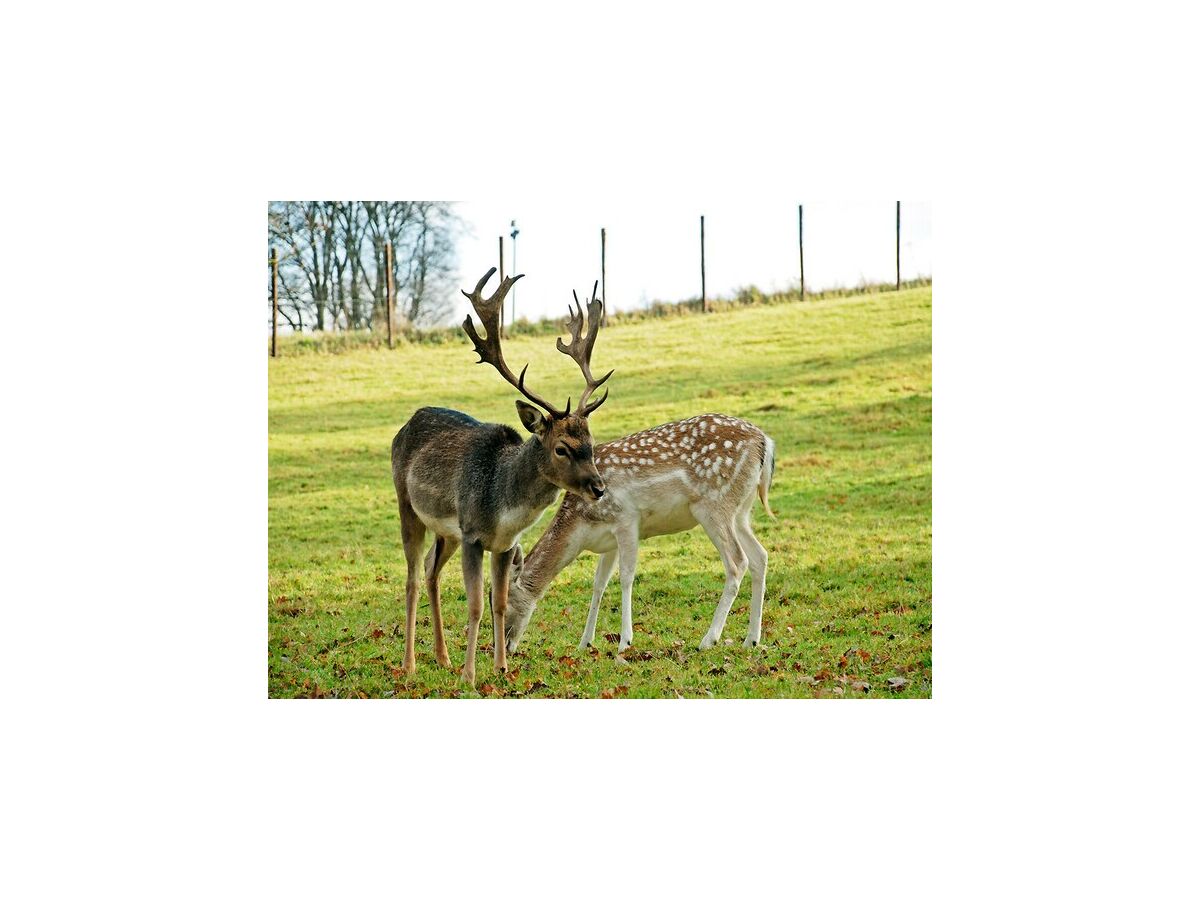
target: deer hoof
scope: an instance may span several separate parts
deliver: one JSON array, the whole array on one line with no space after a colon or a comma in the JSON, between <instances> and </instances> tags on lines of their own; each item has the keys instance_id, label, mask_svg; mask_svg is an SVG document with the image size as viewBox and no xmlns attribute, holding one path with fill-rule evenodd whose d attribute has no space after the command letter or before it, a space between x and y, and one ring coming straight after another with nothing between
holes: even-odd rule
<instances>
[{"instance_id":1,"label":"deer hoof","mask_svg":"<svg viewBox=\"0 0 1200 900\"><path fill-rule=\"evenodd\" d=\"M749 648L756 647L759 643L757 639L748 638L744 641L743 646Z\"/></svg>"}]
</instances>

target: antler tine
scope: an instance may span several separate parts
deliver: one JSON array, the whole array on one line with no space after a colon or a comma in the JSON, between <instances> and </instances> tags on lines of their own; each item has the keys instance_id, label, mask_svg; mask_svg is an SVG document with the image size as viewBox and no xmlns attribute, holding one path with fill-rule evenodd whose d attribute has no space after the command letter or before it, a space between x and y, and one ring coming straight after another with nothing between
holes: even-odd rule
<instances>
[{"instance_id":1,"label":"antler tine","mask_svg":"<svg viewBox=\"0 0 1200 900\"><path fill-rule=\"evenodd\" d=\"M482 289L496 269L492 267L480 280L472 293L462 292L467 297L485 330L485 337L480 338L469 313L461 325L481 358L476 363L487 363L493 366L505 380L515 387L529 400L542 408L553 417L561 417L566 414L524 386L524 380L528 365L523 368L519 377L514 376L504 360L501 347L499 318L503 300L510 289L523 275L505 277L491 297L485 300L482 296Z\"/></svg>"},{"instance_id":2,"label":"antler tine","mask_svg":"<svg viewBox=\"0 0 1200 900\"><path fill-rule=\"evenodd\" d=\"M601 405L607 397L607 393L598 401L588 404L593 391L606 382L615 369L598 379L593 378L590 368L591 355L597 337L604 304L596 298L598 279L594 285L592 297L587 306L587 333L583 335L584 313L576 292L572 291L575 302L575 310L568 307L569 313L567 328L571 336L570 345L566 344L561 337L557 340L557 349L575 360L585 378L586 386L579 400L580 415L585 417Z\"/></svg>"}]
</instances>

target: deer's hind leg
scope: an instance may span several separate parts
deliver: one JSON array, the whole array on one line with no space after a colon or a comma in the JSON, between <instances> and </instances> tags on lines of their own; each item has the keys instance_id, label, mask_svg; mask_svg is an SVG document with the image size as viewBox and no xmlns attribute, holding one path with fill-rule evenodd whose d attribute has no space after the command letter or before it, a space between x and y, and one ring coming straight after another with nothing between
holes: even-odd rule
<instances>
[{"instance_id":1,"label":"deer's hind leg","mask_svg":"<svg viewBox=\"0 0 1200 900\"><path fill-rule=\"evenodd\" d=\"M406 630L404 672L410 675L416 671L415 642L416 611L419 598L421 561L426 528L409 503L401 499L400 506L402 540L407 566L406 591Z\"/></svg>"},{"instance_id":2,"label":"deer's hind leg","mask_svg":"<svg viewBox=\"0 0 1200 900\"><path fill-rule=\"evenodd\" d=\"M725 586L709 629L700 643L700 649L706 649L713 646L720 640L726 619L738 592L749 563L747 556L737 538L732 520L722 510L706 509L693 507L694 514L719 552L726 571Z\"/></svg>"},{"instance_id":3,"label":"deer's hind leg","mask_svg":"<svg viewBox=\"0 0 1200 900\"><path fill-rule=\"evenodd\" d=\"M457 538L437 535L425 558L425 575L427 591L429 595L435 645L435 656L440 665L450 667L451 663L444 639L440 600L440 575L447 561L457 550L460 543Z\"/></svg>"},{"instance_id":4,"label":"deer's hind leg","mask_svg":"<svg viewBox=\"0 0 1200 900\"><path fill-rule=\"evenodd\" d=\"M751 577L752 593L749 629L743 646L750 647L756 646L761 640L761 628L768 557L767 552L752 530L749 509L738 519L736 532L739 543L747 557Z\"/></svg>"}]
</instances>

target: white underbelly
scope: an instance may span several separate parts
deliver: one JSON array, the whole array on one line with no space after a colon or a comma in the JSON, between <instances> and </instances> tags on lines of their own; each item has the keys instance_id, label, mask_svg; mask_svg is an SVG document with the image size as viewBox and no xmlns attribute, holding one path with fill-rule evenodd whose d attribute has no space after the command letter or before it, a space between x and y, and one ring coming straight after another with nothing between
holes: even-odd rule
<instances>
[{"instance_id":1,"label":"white underbelly","mask_svg":"<svg viewBox=\"0 0 1200 900\"><path fill-rule=\"evenodd\" d=\"M679 500L639 511L638 534L639 540L651 537L687 531L698 524L686 499ZM582 537L582 547L596 553L606 553L617 549L616 538L616 530L622 526L616 522L591 523Z\"/></svg>"},{"instance_id":2,"label":"white underbelly","mask_svg":"<svg viewBox=\"0 0 1200 900\"><path fill-rule=\"evenodd\" d=\"M645 537L676 533L688 530L696 526L697 521L692 513L688 502L682 498L674 502L658 505L642 510L640 514L639 535Z\"/></svg>"}]
</instances>

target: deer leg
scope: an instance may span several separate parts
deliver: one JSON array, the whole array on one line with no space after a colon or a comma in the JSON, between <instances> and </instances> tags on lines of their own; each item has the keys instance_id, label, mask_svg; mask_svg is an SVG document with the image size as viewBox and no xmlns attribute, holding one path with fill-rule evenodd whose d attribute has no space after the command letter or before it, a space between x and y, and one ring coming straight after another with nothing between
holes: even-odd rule
<instances>
[{"instance_id":1,"label":"deer leg","mask_svg":"<svg viewBox=\"0 0 1200 900\"><path fill-rule=\"evenodd\" d=\"M638 551L638 535L635 528L618 533L617 538L622 599L621 614L621 631L618 652L624 651L632 642L633 637L632 616L632 592L634 577L636 571Z\"/></svg>"},{"instance_id":2,"label":"deer leg","mask_svg":"<svg viewBox=\"0 0 1200 900\"><path fill-rule=\"evenodd\" d=\"M480 542L464 542L462 546L462 565L468 608L467 652L463 672L464 678L473 686L475 682L475 661L479 627L483 606L483 548Z\"/></svg>"},{"instance_id":3,"label":"deer leg","mask_svg":"<svg viewBox=\"0 0 1200 900\"><path fill-rule=\"evenodd\" d=\"M756 646L761 640L761 627L765 588L765 581L767 565L767 553L752 531L748 511L745 516L739 520L737 535L740 545L747 556L752 586L752 596L750 612L750 623L744 646L749 647Z\"/></svg>"},{"instance_id":4,"label":"deer leg","mask_svg":"<svg viewBox=\"0 0 1200 900\"><path fill-rule=\"evenodd\" d=\"M494 634L494 671L498 673L505 672L507 668L505 628L505 619L509 589L509 577L512 559L516 550L510 548L508 551L491 553L491 584L492 614Z\"/></svg>"},{"instance_id":5,"label":"deer leg","mask_svg":"<svg viewBox=\"0 0 1200 900\"><path fill-rule=\"evenodd\" d=\"M748 564L747 557L734 534L732 523L701 511L696 517L720 553L726 572L725 586L709 629L700 643L700 649L706 649L716 644L720 639L728 613L737 594Z\"/></svg>"},{"instance_id":6,"label":"deer leg","mask_svg":"<svg viewBox=\"0 0 1200 900\"><path fill-rule=\"evenodd\" d=\"M402 502L401 509L402 542L407 565L406 594L406 630L404 670L408 676L416 672L415 647L415 634L417 605L419 597L421 559L426 528L409 504Z\"/></svg>"},{"instance_id":7,"label":"deer leg","mask_svg":"<svg viewBox=\"0 0 1200 900\"><path fill-rule=\"evenodd\" d=\"M440 578L441 572L449 558L456 552L460 542L456 538L437 535L425 559L425 574L427 591L429 595L435 644L435 655L439 664L450 668L451 663L444 639L440 600Z\"/></svg>"},{"instance_id":8,"label":"deer leg","mask_svg":"<svg viewBox=\"0 0 1200 900\"><path fill-rule=\"evenodd\" d=\"M617 564L618 553L614 550L600 555L595 574L593 589L593 595L585 629L578 649L585 649L593 643L599 608L604 592Z\"/></svg>"}]
</instances>

